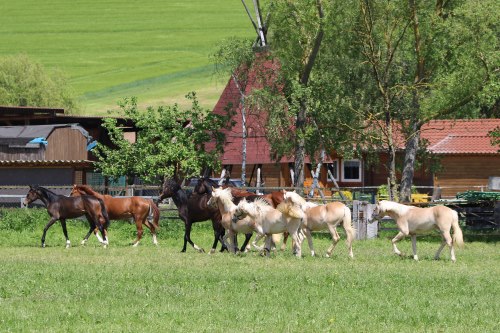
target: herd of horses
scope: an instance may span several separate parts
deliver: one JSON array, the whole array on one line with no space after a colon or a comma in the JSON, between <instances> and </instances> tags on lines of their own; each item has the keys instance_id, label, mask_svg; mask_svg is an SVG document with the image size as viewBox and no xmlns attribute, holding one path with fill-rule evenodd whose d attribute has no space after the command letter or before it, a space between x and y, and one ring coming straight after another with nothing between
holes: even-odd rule
<instances>
[{"instance_id":1,"label":"herd of horses","mask_svg":"<svg viewBox=\"0 0 500 333\"><path fill-rule=\"evenodd\" d=\"M239 188L219 185L209 178L201 178L191 192L182 188L178 181L171 179L165 180L158 202L137 196L127 197L116 197L100 194L87 185L74 185L69 196L59 195L41 186L31 186L24 202L25 206L36 200L42 201L46 208L50 218L44 229L41 241L44 248L47 231L56 221L60 220L66 241L66 247L70 247L66 224L66 219L86 216L90 229L82 241L82 246L93 232L105 248L109 243L107 231L111 220L134 219L137 231L137 237L132 246L137 246L142 238L144 225L151 231L153 243L157 244L157 231L159 227L160 212L157 204L167 198L171 198L177 207L179 216L185 226L182 252L186 251L188 242L198 252L205 252L203 248L193 242L191 235L192 223L211 220L214 234L214 239L210 253L216 252L218 242L222 243L220 251L241 252L250 250L252 246L267 255L283 233L282 249L286 248L287 237L291 235L293 253L301 258L302 241L306 238L312 256L316 256L311 233L315 231L328 230L332 237L332 243L326 253L327 258L331 255L340 238L336 228L341 225L345 231L349 257L353 258L352 243L355 237L355 230L352 225L351 210L342 202L333 202L321 205L307 201L296 192L283 190L260 195ZM458 221L458 214L453 210L444 206L421 208L383 200L376 204L373 219L379 219L387 215L396 221L399 232L392 240L394 254L402 255L395 243L409 235L412 241L413 259L418 260L416 248L416 235L436 229L440 232L443 240L434 258L438 259L445 245L449 247L451 260L456 261L454 246L463 247L463 236ZM238 248L237 234L245 234L245 242ZM257 238L249 245L250 239L255 232ZM259 239L264 239L264 246L258 246Z\"/></svg>"}]
</instances>

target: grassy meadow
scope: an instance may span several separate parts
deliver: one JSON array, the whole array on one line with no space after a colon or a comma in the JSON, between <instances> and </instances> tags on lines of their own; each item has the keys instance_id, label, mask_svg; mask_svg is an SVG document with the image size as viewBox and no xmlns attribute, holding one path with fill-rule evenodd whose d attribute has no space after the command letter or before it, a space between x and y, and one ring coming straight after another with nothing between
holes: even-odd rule
<instances>
[{"instance_id":1,"label":"grassy meadow","mask_svg":"<svg viewBox=\"0 0 500 333\"><path fill-rule=\"evenodd\" d=\"M187 92L196 91L203 106L212 108L226 83L213 75L214 68L209 59L219 41L230 36L252 37L255 33L240 1L218 0L153 0L139 1L107 0L103 1L93 0L78 1L56 0L50 1L20 0L16 1L1 1L0 8L2 23L0 27L0 56L23 53L40 62L48 69L59 69L66 73L85 114L104 114L109 109L116 108L116 102L124 97L137 96L141 105L150 105L182 103Z\"/></svg>"},{"instance_id":2,"label":"grassy meadow","mask_svg":"<svg viewBox=\"0 0 500 333\"><path fill-rule=\"evenodd\" d=\"M87 228L82 220L68 221L68 229L73 247L66 250L60 225L56 224L48 231L47 248L40 248L40 235L48 218L44 209L3 210L0 215L0 332L81 332L95 330L106 332L142 332L157 331L180 332L492 332L500 330L498 318L500 311L498 278L500 271L500 257L496 241L473 241L466 235L466 248L457 252L457 264L449 262L449 251L444 251L442 261L431 260L440 242L434 237L426 237L418 241L420 262L392 255L389 238L393 232L381 235L379 239L354 242L355 260L349 260L343 239L332 258L308 256L307 245L303 245L304 257L298 260L288 251L275 253L269 258L260 257L257 252L238 255L218 253L212 255L197 253L190 247L186 253L181 253L183 225L179 219L161 220L160 246L154 247L147 232L140 247L133 248L128 245L134 239L135 226L125 222L112 222L110 229L110 247L104 250L93 237L87 246L78 245ZM212 241L211 223L195 223L192 239L207 250ZM315 243L318 254L324 254L329 242L327 234L315 234ZM409 255L411 250L410 240L405 240L399 247Z\"/></svg>"}]
</instances>

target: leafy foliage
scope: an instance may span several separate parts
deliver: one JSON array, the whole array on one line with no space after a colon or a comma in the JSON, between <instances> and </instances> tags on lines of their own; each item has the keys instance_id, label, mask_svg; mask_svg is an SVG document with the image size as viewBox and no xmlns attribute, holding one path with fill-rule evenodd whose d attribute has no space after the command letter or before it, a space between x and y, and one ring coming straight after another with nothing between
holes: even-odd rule
<instances>
[{"instance_id":1,"label":"leafy foliage","mask_svg":"<svg viewBox=\"0 0 500 333\"><path fill-rule=\"evenodd\" d=\"M124 129L118 126L115 118L105 118L103 125L109 132L109 136L115 147L109 148L99 143L94 151L98 158L97 167L105 175L117 178L126 174L131 180L135 175L147 182L157 182L159 177L186 176L199 176L205 168L218 168L220 161L219 155L223 150L224 135L219 130L230 125L229 116L214 115L210 110L201 108L194 92L185 96L193 103L190 109L181 110L177 104L155 108L149 107L144 111L139 110L136 98L125 99L120 105L123 116L131 119L137 130L136 142L132 143L124 138Z\"/></svg>"},{"instance_id":2,"label":"leafy foliage","mask_svg":"<svg viewBox=\"0 0 500 333\"><path fill-rule=\"evenodd\" d=\"M4 105L21 106L50 107L56 107L63 108L70 112L76 112L77 106L73 94L64 75L61 71L56 71L52 73L47 72L41 64L31 59L27 55L11 56L0 58L0 104Z\"/></svg>"}]
</instances>

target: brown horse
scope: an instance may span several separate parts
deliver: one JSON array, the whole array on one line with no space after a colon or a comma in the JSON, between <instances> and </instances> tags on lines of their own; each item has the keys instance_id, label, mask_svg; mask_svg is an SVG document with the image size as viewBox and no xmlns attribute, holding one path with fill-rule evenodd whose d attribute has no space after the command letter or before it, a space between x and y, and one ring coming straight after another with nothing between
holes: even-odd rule
<instances>
[{"instance_id":1,"label":"brown horse","mask_svg":"<svg viewBox=\"0 0 500 333\"><path fill-rule=\"evenodd\" d=\"M108 243L107 237L105 229L109 223L109 219L103 201L93 196L83 196L76 198L59 195L43 187L35 185L31 186L23 203L26 206L32 202L37 200L41 200L47 208L47 211L51 218L44 228L43 234L41 239L42 247L45 247L45 239L48 229L58 220L60 220L64 235L66 239L66 248L70 248L70 241L68 235L66 224L66 219L79 217L85 215L89 222L90 228L82 243L85 243L93 230L96 235L102 244L106 247ZM102 240L97 233L99 229L103 237Z\"/></svg>"},{"instance_id":2,"label":"brown horse","mask_svg":"<svg viewBox=\"0 0 500 333\"><path fill-rule=\"evenodd\" d=\"M151 231L154 245L158 245L156 232L159 228L159 223L158 225L160 215L159 210L155 203L151 199L147 199L136 196L119 198L101 194L93 190L90 186L84 185L74 185L70 195L72 196L91 195L103 200L105 206L111 220L121 220L131 218L134 220L137 230L137 237L132 246L137 246L142 238L144 225Z\"/></svg>"}]
</instances>

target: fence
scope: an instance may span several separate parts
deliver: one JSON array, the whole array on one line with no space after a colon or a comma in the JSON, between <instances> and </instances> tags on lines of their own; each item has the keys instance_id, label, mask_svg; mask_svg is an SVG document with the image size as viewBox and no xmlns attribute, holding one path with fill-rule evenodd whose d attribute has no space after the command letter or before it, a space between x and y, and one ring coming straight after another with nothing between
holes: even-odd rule
<instances>
[{"instance_id":1,"label":"fence","mask_svg":"<svg viewBox=\"0 0 500 333\"><path fill-rule=\"evenodd\" d=\"M351 187L339 189L344 193L351 193L342 198L337 191L330 196L315 196L308 199L321 204L333 201L341 201L351 208L354 226L356 230L356 239L368 239L376 237L380 229L395 229L395 225L391 223L389 227L386 220L383 226L376 220L371 221L375 201L381 199L376 193L377 187ZM495 229L500 227L500 201L476 204L472 203L452 201L441 201L440 204L444 204L458 211L462 221L471 229ZM126 197L126 193L133 195L155 199L159 196L160 186L135 185L130 187L119 186L104 188L95 185L94 189L102 193L107 193L114 196ZM16 208L23 207L24 198L28 190L26 186L5 186L0 188L0 207ZM261 194L283 189L288 190L301 190L305 193L311 193L311 188L271 187L260 188L248 187L244 189ZM69 195L73 185L66 186L45 186L56 193L63 195ZM416 204L428 205L430 195L422 194L415 199ZM176 206L170 202L168 204L159 206L161 211L176 211ZM175 218L176 214L162 214L162 219L168 219ZM37 201L29 206L42 206L41 202ZM430 192L430 187L423 188ZM193 187L186 187L187 191Z\"/></svg>"}]
</instances>

